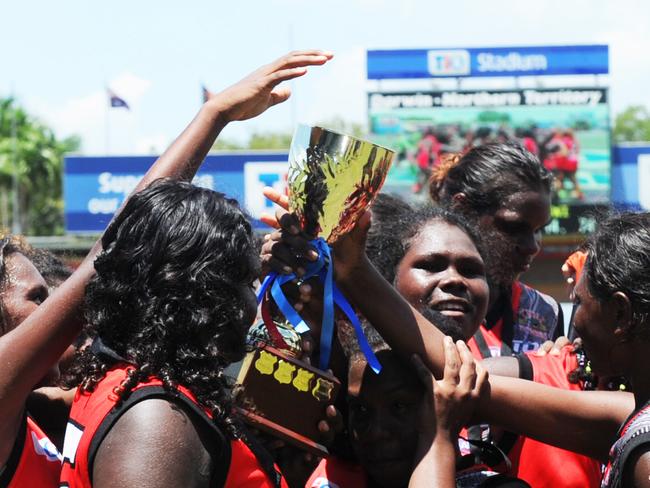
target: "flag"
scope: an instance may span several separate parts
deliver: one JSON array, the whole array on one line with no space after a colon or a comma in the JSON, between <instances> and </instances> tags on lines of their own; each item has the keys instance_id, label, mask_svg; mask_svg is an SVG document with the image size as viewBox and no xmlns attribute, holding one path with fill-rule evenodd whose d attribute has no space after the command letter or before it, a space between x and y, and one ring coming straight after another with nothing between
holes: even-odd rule
<instances>
[{"instance_id":1,"label":"flag","mask_svg":"<svg viewBox=\"0 0 650 488\"><path fill-rule=\"evenodd\" d=\"M118 108L122 107L128 109L126 110L130 110L130 108L126 101L122 98L116 95L112 90L108 89L107 90L109 98L110 106L110 107L114 108Z\"/></svg>"},{"instance_id":2,"label":"flag","mask_svg":"<svg viewBox=\"0 0 650 488\"><path fill-rule=\"evenodd\" d=\"M202 85L202 97L203 103L207 102L212 96L213 95L208 89L205 85Z\"/></svg>"}]
</instances>

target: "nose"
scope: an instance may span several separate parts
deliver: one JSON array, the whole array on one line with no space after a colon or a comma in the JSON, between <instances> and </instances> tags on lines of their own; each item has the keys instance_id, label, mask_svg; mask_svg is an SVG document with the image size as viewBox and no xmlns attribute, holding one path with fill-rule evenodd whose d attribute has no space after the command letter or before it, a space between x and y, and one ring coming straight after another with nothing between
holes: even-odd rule
<instances>
[{"instance_id":1,"label":"nose","mask_svg":"<svg viewBox=\"0 0 650 488\"><path fill-rule=\"evenodd\" d=\"M390 423L390 419L386 418L386 415L381 413L376 413L370 421L369 421L367 426L363 433L365 442L370 443L375 443L384 441L394 437L393 432L391 432Z\"/></svg>"},{"instance_id":2,"label":"nose","mask_svg":"<svg viewBox=\"0 0 650 488\"><path fill-rule=\"evenodd\" d=\"M516 250L518 254L525 256L535 256L540 252L541 248L541 232L536 232L527 234L518 241L516 245Z\"/></svg>"},{"instance_id":3,"label":"nose","mask_svg":"<svg viewBox=\"0 0 650 488\"><path fill-rule=\"evenodd\" d=\"M438 283L438 287L442 290L447 292L460 291L465 291L467 287L464 277L458 271L455 266L450 266L441 276Z\"/></svg>"}]
</instances>

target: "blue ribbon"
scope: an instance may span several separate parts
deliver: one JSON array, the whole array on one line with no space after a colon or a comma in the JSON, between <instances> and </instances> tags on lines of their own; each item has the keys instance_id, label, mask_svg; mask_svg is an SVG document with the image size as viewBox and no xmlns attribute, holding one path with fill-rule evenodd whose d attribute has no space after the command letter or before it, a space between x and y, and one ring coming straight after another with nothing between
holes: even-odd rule
<instances>
[{"instance_id":1,"label":"blue ribbon","mask_svg":"<svg viewBox=\"0 0 650 488\"><path fill-rule=\"evenodd\" d=\"M319 368L323 370L327 369L330 360L334 328L334 304L338 305L354 327L360 347L368 363L376 374L381 371L381 366L366 339L357 316L350 304L340 291L334 282L332 260L330 247L322 237L309 242L318 251L318 260L308 263L303 280L318 276L324 286L323 311L320 344ZM257 298L259 304L270 287L271 294L278 307L296 331L301 334L310 330L308 326L287 299L282 290L282 285L296 278L296 274L281 275L273 271L264 280L258 292Z\"/></svg>"}]
</instances>

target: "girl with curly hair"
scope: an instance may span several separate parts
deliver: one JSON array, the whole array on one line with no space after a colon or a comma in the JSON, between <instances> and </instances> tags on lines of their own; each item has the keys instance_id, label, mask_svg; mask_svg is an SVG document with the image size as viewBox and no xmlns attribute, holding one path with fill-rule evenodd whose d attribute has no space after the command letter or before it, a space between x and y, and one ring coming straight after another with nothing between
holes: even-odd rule
<instances>
[{"instance_id":1,"label":"girl with curly hair","mask_svg":"<svg viewBox=\"0 0 650 488\"><path fill-rule=\"evenodd\" d=\"M86 313L92 345L80 354L67 379L68 385L80 385L70 416L67 439L79 434L78 442L65 442L62 480L73 486L118 486L242 486L255 480L256 486L274 486L276 474L270 461L271 473L249 469L256 464L255 455L243 441L232 412L230 394L222 369L244 356L245 335L257 312L254 284L258 275L259 265L250 223L236 202L221 194L180 182L161 181L133 196L102 238L103 251L95 261L96 275L89 283L86 296Z\"/></svg>"},{"instance_id":2,"label":"girl with curly hair","mask_svg":"<svg viewBox=\"0 0 650 488\"><path fill-rule=\"evenodd\" d=\"M56 458L59 454L50 452L50 443L40 437L26 420L26 400L34 388L56 364L61 355L79 333L83 324L82 309L86 285L95 272L94 260L102 246L99 241L72 276L67 280L40 306L32 308L18 320L8 321L2 329L0 339L0 355L3 365L0 375L0 447L0 470L3 484L10 487L35 486L52 487L59 486L58 473L60 466L52 469L47 458ZM287 87L278 86L281 82L305 75L307 66L324 64L332 55L319 51L296 51L262 67L238 83L209 99L186 129L150 169L135 190L141 190L157 179L166 177L182 180L191 180L220 131L231 121L247 119L258 115L271 106L286 100L291 95Z\"/></svg>"}]
</instances>

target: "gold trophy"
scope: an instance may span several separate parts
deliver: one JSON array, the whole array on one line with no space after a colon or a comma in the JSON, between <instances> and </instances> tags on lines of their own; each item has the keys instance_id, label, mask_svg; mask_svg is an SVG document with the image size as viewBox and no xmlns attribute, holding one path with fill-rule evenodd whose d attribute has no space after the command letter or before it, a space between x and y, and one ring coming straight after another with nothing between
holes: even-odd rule
<instances>
[{"instance_id":1,"label":"gold trophy","mask_svg":"<svg viewBox=\"0 0 650 488\"><path fill-rule=\"evenodd\" d=\"M325 418L325 408L334 402L340 384L337 379L325 371L328 366L334 327L335 306L341 309L355 329L361 348L371 366L377 373L381 368L368 345L354 310L334 284L332 258L329 245L352 229L360 216L371 204L383 184L395 154L392 150L359 139L322 128L300 125L295 132L290 149L288 179L290 208L299 218L304 231L315 239L310 242L320 254L317 262L309 264L303 280L317 277L323 282L323 321L321 329L319 370L302 362L283 351L283 334L278 333L278 320L268 312L271 299L297 333L301 334L310 331L308 327L283 294L281 286L296 276L271 274L265 279L258 296L262 303L262 314L270 341L257 342L258 346L246 357L237 381L244 387L243 397L245 401L240 410L248 421L257 427L318 455L327 455L327 449L316 441L318 421Z\"/></svg>"}]
</instances>

